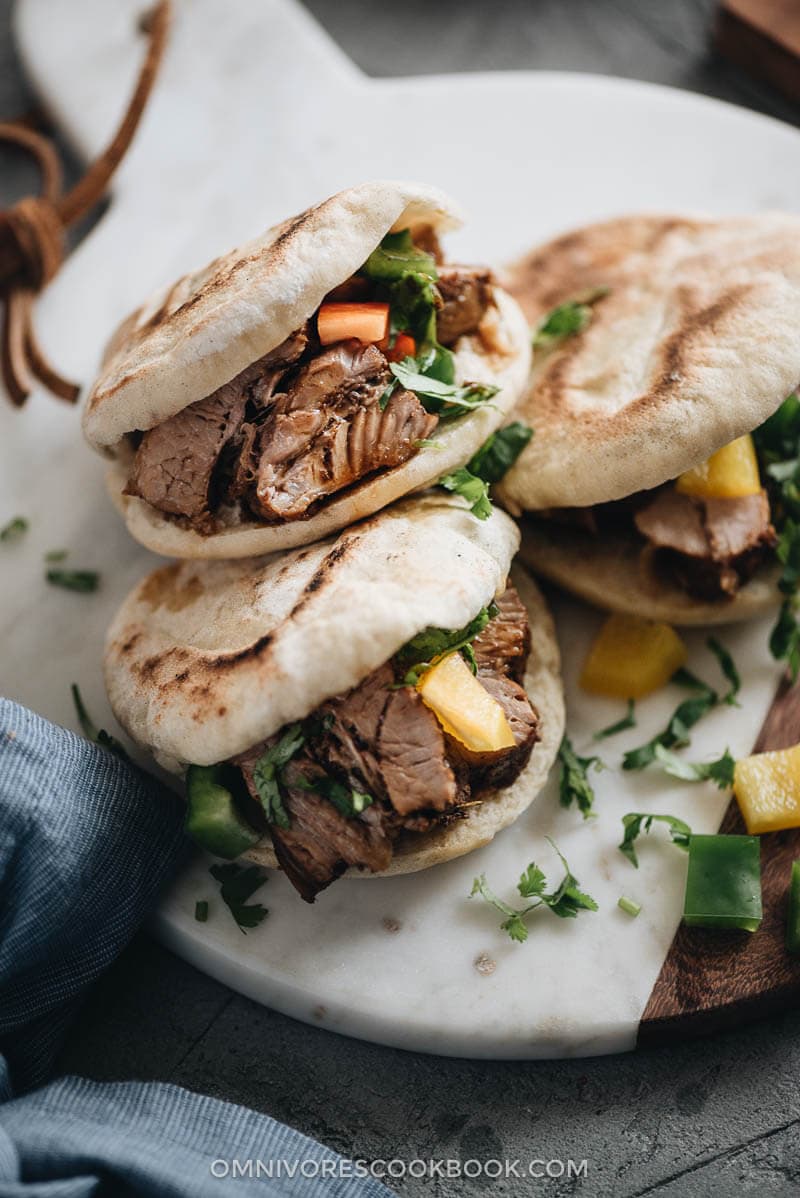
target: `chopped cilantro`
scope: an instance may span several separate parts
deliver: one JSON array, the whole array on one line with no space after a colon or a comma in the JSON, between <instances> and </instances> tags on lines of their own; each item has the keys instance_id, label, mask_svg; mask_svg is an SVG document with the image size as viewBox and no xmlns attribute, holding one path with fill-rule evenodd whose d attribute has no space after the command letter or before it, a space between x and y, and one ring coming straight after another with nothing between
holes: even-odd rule
<instances>
[{"instance_id":1,"label":"chopped cilantro","mask_svg":"<svg viewBox=\"0 0 800 1198\"><path fill-rule=\"evenodd\" d=\"M342 815L348 818L354 818L360 814L375 801L372 796L345 785L328 775L324 774L309 780L298 778L295 784L302 789L318 793L330 801Z\"/></svg>"},{"instance_id":2,"label":"chopped cilantro","mask_svg":"<svg viewBox=\"0 0 800 1198\"><path fill-rule=\"evenodd\" d=\"M262 754L253 770L253 781L268 821L284 829L290 828L290 818L284 806L279 786L279 772L302 747L306 739L306 734L301 723L297 722L286 727L279 739Z\"/></svg>"},{"instance_id":3,"label":"chopped cilantro","mask_svg":"<svg viewBox=\"0 0 800 1198\"><path fill-rule=\"evenodd\" d=\"M722 697L721 702L733 706L739 706L738 695L741 688L741 678L730 653L715 637L711 636L706 641L707 647L716 656L723 674L730 685L729 691Z\"/></svg>"},{"instance_id":4,"label":"chopped cilantro","mask_svg":"<svg viewBox=\"0 0 800 1198\"><path fill-rule=\"evenodd\" d=\"M68 556L68 551L64 549L50 550L43 556L46 563L59 563L64 561Z\"/></svg>"},{"instance_id":5,"label":"chopped cilantro","mask_svg":"<svg viewBox=\"0 0 800 1198\"><path fill-rule=\"evenodd\" d=\"M509 470L534 435L532 428L518 421L515 421L492 434L467 464L467 470L472 474L490 484L499 482Z\"/></svg>"},{"instance_id":6,"label":"chopped cilantro","mask_svg":"<svg viewBox=\"0 0 800 1198\"><path fill-rule=\"evenodd\" d=\"M575 803L585 819L592 813L595 795L594 790L588 778L588 769L593 766L596 771L605 768L603 763L598 756L582 757L575 753L569 737L565 733L558 751L558 758L561 768L559 780L559 800L563 807L571 807Z\"/></svg>"},{"instance_id":7,"label":"chopped cilantro","mask_svg":"<svg viewBox=\"0 0 800 1198\"><path fill-rule=\"evenodd\" d=\"M29 529L29 522L27 518L21 516L17 516L8 521L0 530L0 542L7 543L20 539Z\"/></svg>"},{"instance_id":8,"label":"chopped cilantro","mask_svg":"<svg viewBox=\"0 0 800 1198\"><path fill-rule=\"evenodd\" d=\"M461 629L455 630L427 627L409 641L398 651L397 658L400 665L406 672L403 681L404 685L415 686L424 672L440 657L447 653L459 651L465 656L473 671L477 672L471 643L497 614L498 608L492 603L480 610L476 617Z\"/></svg>"},{"instance_id":9,"label":"chopped cilantro","mask_svg":"<svg viewBox=\"0 0 800 1198\"><path fill-rule=\"evenodd\" d=\"M452 382L448 383L420 372L415 361L411 358L399 363L390 363L390 369L395 378L403 387L416 393L422 402L427 411L438 414L442 420L462 415L466 411L474 410L482 405L498 392L499 388L493 385L473 383L459 385Z\"/></svg>"},{"instance_id":10,"label":"chopped cilantro","mask_svg":"<svg viewBox=\"0 0 800 1198\"><path fill-rule=\"evenodd\" d=\"M671 776L684 781L693 782L711 780L721 789L729 789L733 786L735 761L727 748L719 759L705 763L693 763L685 761L660 744L655 745L655 759L664 771Z\"/></svg>"},{"instance_id":11,"label":"chopped cilantro","mask_svg":"<svg viewBox=\"0 0 800 1198\"><path fill-rule=\"evenodd\" d=\"M85 738L108 750L123 760L128 760L129 755L121 743L105 730L96 726L89 715L82 698L78 685L74 683L71 686L71 692L78 722Z\"/></svg>"},{"instance_id":12,"label":"chopped cilantro","mask_svg":"<svg viewBox=\"0 0 800 1198\"><path fill-rule=\"evenodd\" d=\"M534 331L532 344L535 351L548 350L566 338L583 330L592 318L592 304L607 294L609 289L605 287L598 287L573 300L562 303L549 312Z\"/></svg>"},{"instance_id":13,"label":"chopped cilantro","mask_svg":"<svg viewBox=\"0 0 800 1198\"><path fill-rule=\"evenodd\" d=\"M231 912L232 916L242 932L246 934L246 929L258 927L269 911L261 904L248 904L247 900L267 881L267 876L255 865L244 867L234 863L212 865L209 869L210 874L221 884L220 896Z\"/></svg>"},{"instance_id":14,"label":"chopped cilantro","mask_svg":"<svg viewBox=\"0 0 800 1198\"><path fill-rule=\"evenodd\" d=\"M48 569L45 576L48 582L59 587L81 593L88 593L97 591L100 579L99 572L87 570L70 570Z\"/></svg>"},{"instance_id":15,"label":"chopped cilantro","mask_svg":"<svg viewBox=\"0 0 800 1198\"><path fill-rule=\"evenodd\" d=\"M593 739L598 740L606 739L626 730L636 726L636 720L634 714L635 703L633 699L628 700L626 715L619 720L595 733Z\"/></svg>"},{"instance_id":16,"label":"chopped cilantro","mask_svg":"<svg viewBox=\"0 0 800 1198\"><path fill-rule=\"evenodd\" d=\"M548 893L546 889L547 881L543 872L533 861L526 867L517 884L517 889L522 898L534 900L523 908L515 908L499 899L489 886L483 874L475 879L469 897L479 895L505 918L500 926L515 942L524 942L528 936L526 917L538 907L545 906L555 915L561 918L575 918L581 910L596 911L599 907L592 897L579 889L580 884L571 872L565 859L553 841L548 838L548 842L559 857L565 872L562 881L554 891Z\"/></svg>"},{"instance_id":17,"label":"chopped cilantro","mask_svg":"<svg viewBox=\"0 0 800 1198\"><path fill-rule=\"evenodd\" d=\"M198 922L204 923L208 921L209 907L209 903L205 900L198 900L195 905L195 920Z\"/></svg>"},{"instance_id":18,"label":"chopped cilantro","mask_svg":"<svg viewBox=\"0 0 800 1198\"><path fill-rule=\"evenodd\" d=\"M640 770L645 768L656 759L656 750L658 746L667 749L685 746L689 743L689 731L719 700L717 693L701 680L697 678L685 669L680 669L673 676L672 681L695 690L697 694L683 701L676 709L665 728L648 742L625 753L623 757L622 768L626 770Z\"/></svg>"},{"instance_id":19,"label":"chopped cilantro","mask_svg":"<svg viewBox=\"0 0 800 1198\"><path fill-rule=\"evenodd\" d=\"M482 520L488 519L492 513L493 509L489 494L489 484L472 474L468 468L463 467L453 472L442 476L438 481L438 485L449 491L462 497L469 506L472 515Z\"/></svg>"},{"instance_id":20,"label":"chopped cilantro","mask_svg":"<svg viewBox=\"0 0 800 1198\"><path fill-rule=\"evenodd\" d=\"M786 662L793 682L800 671L800 626L798 622L798 584L800 580L800 396L793 394L752 434L761 467L765 474L769 493L772 521L778 532L778 542L775 552L782 569L778 584L784 599L769 641L770 652L777 660Z\"/></svg>"},{"instance_id":21,"label":"chopped cilantro","mask_svg":"<svg viewBox=\"0 0 800 1198\"><path fill-rule=\"evenodd\" d=\"M688 824L676 817L664 814L630 813L622 817L624 832L623 840L618 847L633 865L638 868L638 860L634 845L635 840L642 832L649 833L652 823L656 821L666 824L673 843L684 851L688 851L691 829Z\"/></svg>"}]
</instances>

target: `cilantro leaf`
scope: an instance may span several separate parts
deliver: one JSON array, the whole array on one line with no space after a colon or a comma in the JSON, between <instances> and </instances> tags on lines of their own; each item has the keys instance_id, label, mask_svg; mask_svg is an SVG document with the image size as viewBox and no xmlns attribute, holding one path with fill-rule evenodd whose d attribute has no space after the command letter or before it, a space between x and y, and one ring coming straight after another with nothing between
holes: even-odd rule
<instances>
[{"instance_id":1,"label":"cilantro leaf","mask_svg":"<svg viewBox=\"0 0 800 1198\"><path fill-rule=\"evenodd\" d=\"M514 421L491 435L472 457L466 468L470 473L490 484L499 482L509 470L534 435L533 429L519 421Z\"/></svg>"},{"instance_id":2,"label":"cilantro leaf","mask_svg":"<svg viewBox=\"0 0 800 1198\"><path fill-rule=\"evenodd\" d=\"M608 738L628 729L636 726L636 720L634 715L635 703L633 699L628 700L626 715L619 720L594 734L593 740L600 740Z\"/></svg>"},{"instance_id":3,"label":"cilantro leaf","mask_svg":"<svg viewBox=\"0 0 800 1198\"><path fill-rule=\"evenodd\" d=\"M672 681L689 687L697 691L696 695L683 701L676 709L665 728L648 742L625 753L623 757L622 768L626 770L641 770L650 765L656 758L656 750L657 746L667 749L684 746L689 743L689 731L719 700L717 693L705 683L686 670L681 669L673 675Z\"/></svg>"},{"instance_id":4,"label":"cilantro leaf","mask_svg":"<svg viewBox=\"0 0 800 1198\"><path fill-rule=\"evenodd\" d=\"M574 300L565 302L552 309L543 319L534 332L532 342L534 351L548 350L566 338L583 330L592 318L592 304L607 294L609 290L607 287L599 287L589 291Z\"/></svg>"},{"instance_id":5,"label":"cilantro leaf","mask_svg":"<svg viewBox=\"0 0 800 1198\"><path fill-rule=\"evenodd\" d=\"M723 674L730 685L729 691L722 697L721 702L732 706L739 706L737 697L741 688L741 679L736 666L730 653L714 636L710 636L706 642L708 648L716 656Z\"/></svg>"},{"instance_id":6,"label":"cilantro leaf","mask_svg":"<svg viewBox=\"0 0 800 1198\"><path fill-rule=\"evenodd\" d=\"M452 382L447 383L419 371L413 359L407 359L403 362L389 364L391 373L403 387L416 393L428 412L435 413L442 419L452 418L476 409L497 394L499 387L487 384L469 383L459 385Z\"/></svg>"},{"instance_id":7,"label":"cilantro leaf","mask_svg":"<svg viewBox=\"0 0 800 1198\"><path fill-rule=\"evenodd\" d=\"M428 626L404 645L396 656L401 667L407 671L403 680L405 685L415 686L422 674L432 665L434 660L450 652L461 651L476 674L477 670L470 644L499 612L496 605L491 603L477 614L475 618L459 630L447 630Z\"/></svg>"},{"instance_id":8,"label":"cilantro leaf","mask_svg":"<svg viewBox=\"0 0 800 1198\"><path fill-rule=\"evenodd\" d=\"M255 865L244 867L234 863L212 865L209 869L210 874L221 884L220 895L240 929L245 935L247 929L257 927L268 914L268 910L261 904L248 904L247 900L267 881L267 876Z\"/></svg>"},{"instance_id":9,"label":"cilantro leaf","mask_svg":"<svg viewBox=\"0 0 800 1198\"><path fill-rule=\"evenodd\" d=\"M0 530L0 542L7 543L20 539L29 529L29 522L27 518L21 516L17 516L8 521Z\"/></svg>"},{"instance_id":10,"label":"cilantro leaf","mask_svg":"<svg viewBox=\"0 0 800 1198\"><path fill-rule=\"evenodd\" d=\"M195 920L198 922L204 923L208 921L209 908L209 904L207 900L198 900L195 904Z\"/></svg>"},{"instance_id":11,"label":"cilantro leaf","mask_svg":"<svg viewBox=\"0 0 800 1198\"><path fill-rule=\"evenodd\" d=\"M581 910L595 911L599 908L592 897L579 889L579 883L570 870L565 858L553 841L547 838L549 843L560 859L564 870L564 876L558 887L551 893L546 892L546 878L542 870L533 862L528 865L520 877L517 888L522 898L533 898L533 902L522 908L514 908L500 899L489 886L483 874L474 879L470 897L479 895L505 918L499 927L513 940L520 943L528 939L527 915L538 907L545 906L558 918L575 918Z\"/></svg>"},{"instance_id":12,"label":"cilantro leaf","mask_svg":"<svg viewBox=\"0 0 800 1198\"><path fill-rule=\"evenodd\" d=\"M374 801L372 796L342 783L326 774L310 779L297 777L292 783L301 789L318 793L330 801L345 818L353 818L361 814Z\"/></svg>"},{"instance_id":13,"label":"cilantro leaf","mask_svg":"<svg viewBox=\"0 0 800 1198\"><path fill-rule=\"evenodd\" d=\"M594 790L588 778L588 771L593 765L596 771L604 769L604 764L598 756L583 757L576 754L569 738L565 733L558 751L558 758L561 768L559 780L559 800L562 807L569 808L575 803L585 819L592 813L595 795Z\"/></svg>"},{"instance_id":14,"label":"cilantro leaf","mask_svg":"<svg viewBox=\"0 0 800 1198\"><path fill-rule=\"evenodd\" d=\"M694 763L685 761L658 743L655 747L655 758L665 772L671 776L687 782L698 782L708 780L714 781L720 789L729 789L733 785L735 761L727 748L719 759L705 763Z\"/></svg>"},{"instance_id":15,"label":"cilantro leaf","mask_svg":"<svg viewBox=\"0 0 800 1198\"><path fill-rule=\"evenodd\" d=\"M493 509L489 494L489 484L472 474L468 468L463 467L453 472L442 476L438 481L438 485L451 492L460 495L469 505L471 513L479 519L484 520L491 516Z\"/></svg>"},{"instance_id":16,"label":"cilantro leaf","mask_svg":"<svg viewBox=\"0 0 800 1198\"><path fill-rule=\"evenodd\" d=\"M662 822L667 825L671 839L676 846L688 852L691 829L688 824L676 817L664 814L629 813L622 817L624 832L623 840L618 847L633 865L638 869L638 860L634 845L635 841L642 831L648 834L654 821Z\"/></svg>"},{"instance_id":17,"label":"cilantro leaf","mask_svg":"<svg viewBox=\"0 0 800 1198\"><path fill-rule=\"evenodd\" d=\"M98 572L89 570L73 570L47 569L45 577L48 582L59 587L81 593L96 592L99 586L100 576Z\"/></svg>"},{"instance_id":18,"label":"cilantro leaf","mask_svg":"<svg viewBox=\"0 0 800 1198\"><path fill-rule=\"evenodd\" d=\"M72 682L70 689L78 721L85 738L99 745L123 760L129 760L129 755L121 743L104 729L98 728L91 719L83 701L78 685Z\"/></svg>"},{"instance_id":19,"label":"cilantro leaf","mask_svg":"<svg viewBox=\"0 0 800 1198\"><path fill-rule=\"evenodd\" d=\"M306 735L301 723L297 722L288 726L275 744L267 748L256 764L253 770L253 781L262 806L269 822L285 829L290 828L290 819L284 805L280 789L279 776L280 771L305 743Z\"/></svg>"}]
</instances>

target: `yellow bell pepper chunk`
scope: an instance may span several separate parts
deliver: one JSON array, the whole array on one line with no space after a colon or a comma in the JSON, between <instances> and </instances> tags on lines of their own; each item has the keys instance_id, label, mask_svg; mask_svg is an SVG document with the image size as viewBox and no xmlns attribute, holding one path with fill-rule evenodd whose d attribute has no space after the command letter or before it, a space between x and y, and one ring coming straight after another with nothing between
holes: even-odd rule
<instances>
[{"instance_id":1,"label":"yellow bell pepper chunk","mask_svg":"<svg viewBox=\"0 0 800 1198\"><path fill-rule=\"evenodd\" d=\"M664 686L679 667L686 663L688 653L684 643L672 627L632 615L614 614L607 619L592 645L580 675L580 685L588 692L609 697L626 699L643 697Z\"/></svg>"},{"instance_id":2,"label":"yellow bell pepper chunk","mask_svg":"<svg viewBox=\"0 0 800 1198\"><path fill-rule=\"evenodd\" d=\"M491 696L472 672L460 652L454 652L443 657L425 672L417 684L417 688L423 700L434 712L445 731L454 736L470 750L478 752L490 752L515 746L515 739L501 704Z\"/></svg>"},{"instance_id":3,"label":"yellow bell pepper chunk","mask_svg":"<svg viewBox=\"0 0 800 1198\"><path fill-rule=\"evenodd\" d=\"M724 446L699 466L680 475L676 481L676 489L683 494L705 499L718 498L736 498L760 493L761 485L758 463L752 437L748 434Z\"/></svg>"},{"instance_id":4,"label":"yellow bell pepper chunk","mask_svg":"<svg viewBox=\"0 0 800 1198\"><path fill-rule=\"evenodd\" d=\"M752 755L737 761L734 773L734 790L748 833L757 834L800 826L800 745L791 748Z\"/></svg>"}]
</instances>

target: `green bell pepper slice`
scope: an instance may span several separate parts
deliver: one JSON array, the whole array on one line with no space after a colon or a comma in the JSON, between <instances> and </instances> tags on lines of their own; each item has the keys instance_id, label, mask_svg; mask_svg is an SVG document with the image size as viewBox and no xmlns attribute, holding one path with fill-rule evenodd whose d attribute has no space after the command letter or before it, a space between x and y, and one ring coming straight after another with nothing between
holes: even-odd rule
<instances>
[{"instance_id":1,"label":"green bell pepper slice","mask_svg":"<svg viewBox=\"0 0 800 1198\"><path fill-rule=\"evenodd\" d=\"M787 917L786 938L785 942L787 950L791 953L800 953L800 860L795 860L792 865L789 892L789 904Z\"/></svg>"},{"instance_id":2,"label":"green bell pepper slice","mask_svg":"<svg viewBox=\"0 0 800 1198\"><path fill-rule=\"evenodd\" d=\"M204 767L191 764L186 774L187 800L186 831L198 845L215 856L226 859L234 859L253 846L261 839L261 834L242 817L236 808L234 796L224 784L225 768L219 765Z\"/></svg>"},{"instance_id":3,"label":"green bell pepper slice","mask_svg":"<svg viewBox=\"0 0 800 1198\"><path fill-rule=\"evenodd\" d=\"M759 838L753 836L737 835L693 835L689 842L689 857L684 906L684 923L689 926L754 931L759 927L762 917Z\"/></svg>"}]
</instances>

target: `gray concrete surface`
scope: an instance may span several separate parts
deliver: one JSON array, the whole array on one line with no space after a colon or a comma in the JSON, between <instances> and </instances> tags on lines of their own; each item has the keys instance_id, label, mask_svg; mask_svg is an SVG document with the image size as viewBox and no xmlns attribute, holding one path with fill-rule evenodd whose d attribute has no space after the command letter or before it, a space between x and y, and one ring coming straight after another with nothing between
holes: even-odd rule
<instances>
[{"instance_id":1,"label":"gray concrete surface","mask_svg":"<svg viewBox=\"0 0 800 1198\"><path fill-rule=\"evenodd\" d=\"M532 1064L445 1061L353 1042L262 1009L192 969L141 934L95 989L62 1053L61 1068L96 1078L162 1078L264 1110L352 1156L370 1158L496 1158L588 1161L586 1178L445 1181L405 1179L394 1187L407 1198L482 1194L619 1196L657 1195L661 1198L726 1198L742 1194L786 1196L800 1193L800 1014L792 1014L708 1040L616 1058ZM403 4L361 0L307 0L310 8L365 71L381 75L517 67L555 67L629 75L704 91L797 122L798 113L776 95L716 60L706 46L712 0L403 0ZM9 31L10 0L0 0L0 118L15 115L31 103L14 63ZM0 205L29 185L29 176L8 156L0 158Z\"/></svg>"}]
</instances>

